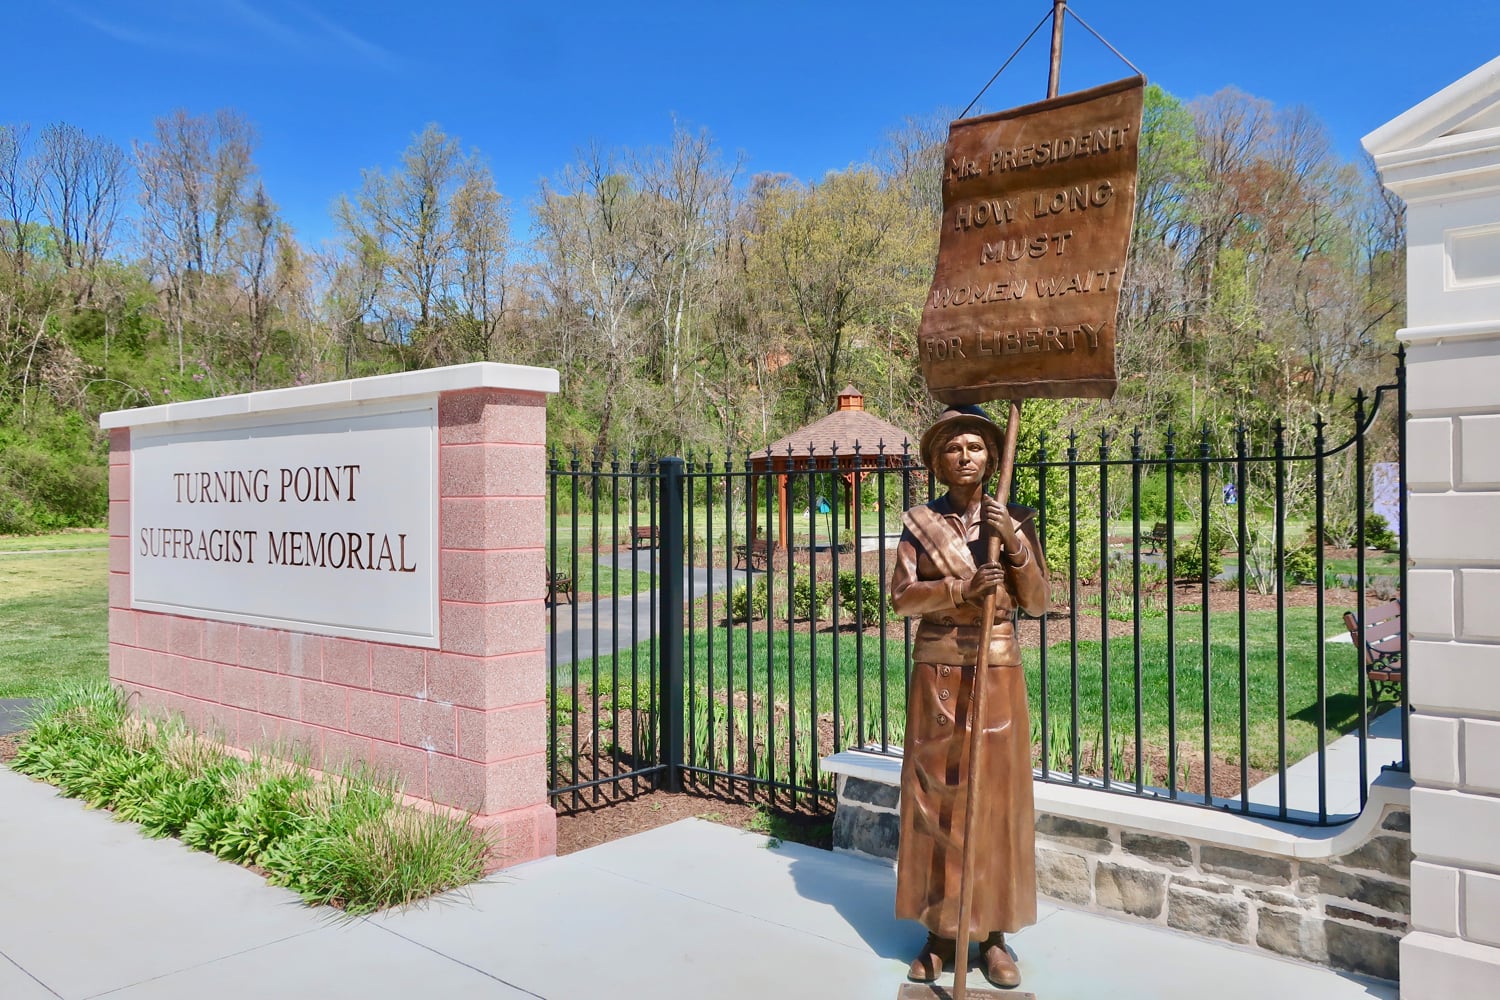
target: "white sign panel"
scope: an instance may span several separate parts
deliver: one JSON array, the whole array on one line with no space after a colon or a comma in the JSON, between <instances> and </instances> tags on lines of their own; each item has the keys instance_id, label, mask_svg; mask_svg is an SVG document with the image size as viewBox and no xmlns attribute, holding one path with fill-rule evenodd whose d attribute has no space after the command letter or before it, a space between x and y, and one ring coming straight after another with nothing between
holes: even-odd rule
<instances>
[{"instance_id":1,"label":"white sign panel","mask_svg":"<svg viewBox=\"0 0 1500 1000\"><path fill-rule=\"evenodd\" d=\"M131 464L131 577L134 608L426 647L438 646L436 400L425 400L323 416L245 418L133 430Z\"/></svg>"}]
</instances>

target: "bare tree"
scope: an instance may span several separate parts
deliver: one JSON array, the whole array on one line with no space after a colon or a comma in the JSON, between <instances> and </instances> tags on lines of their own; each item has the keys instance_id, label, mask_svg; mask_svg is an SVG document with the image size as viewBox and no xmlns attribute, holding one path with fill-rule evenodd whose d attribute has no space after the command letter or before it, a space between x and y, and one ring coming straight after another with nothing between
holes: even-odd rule
<instances>
[{"instance_id":1,"label":"bare tree","mask_svg":"<svg viewBox=\"0 0 1500 1000\"><path fill-rule=\"evenodd\" d=\"M378 263L381 279L370 317L383 332L386 342L397 348L406 367L483 356L503 308L508 220L490 171L476 153L464 154L459 141L430 123L402 154L401 166L388 172L367 170L358 196L341 199L334 213L346 237L346 251L361 261L361 268Z\"/></svg>"},{"instance_id":2,"label":"bare tree","mask_svg":"<svg viewBox=\"0 0 1500 1000\"><path fill-rule=\"evenodd\" d=\"M539 246L539 276L547 304L549 328L561 342L562 353L588 357L599 378L587 387L601 420L595 453L607 452L625 378L647 339L648 320L642 318L650 289L642 256L644 200L617 157L593 145L561 173L556 186L545 182L534 215ZM572 394L583 388L570 378L566 389Z\"/></svg>"},{"instance_id":3,"label":"bare tree","mask_svg":"<svg viewBox=\"0 0 1500 1000\"><path fill-rule=\"evenodd\" d=\"M43 211L51 228L61 262L65 268L83 276L74 294L80 304L90 299L96 269L113 247L114 230L119 217L121 197L130 177L124 151L114 143L99 137L91 137L72 125L54 124L42 131L35 167Z\"/></svg>"},{"instance_id":4,"label":"bare tree","mask_svg":"<svg viewBox=\"0 0 1500 1000\"><path fill-rule=\"evenodd\" d=\"M10 261L12 274L22 276L26 273L28 261L35 251L36 238L33 221L38 215L40 197L36 173L28 164L26 150L30 133L29 126L0 125L0 212L4 213L4 251Z\"/></svg>"},{"instance_id":5,"label":"bare tree","mask_svg":"<svg viewBox=\"0 0 1500 1000\"><path fill-rule=\"evenodd\" d=\"M462 179L453 195L450 210L453 234L452 251L454 256L452 289L447 307L455 330L454 345L463 359L491 359L497 332L506 313L509 284L509 222L505 202L495 187L492 173L473 157L462 166Z\"/></svg>"},{"instance_id":6,"label":"bare tree","mask_svg":"<svg viewBox=\"0 0 1500 1000\"><path fill-rule=\"evenodd\" d=\"M235 273L235 317L231 322L237 334L227 345L232 353L238 355L249 374L249 389L261 388L263 363L272 351L275 322L293 312L289 298L303 272L300 250L262 184L258 183L241 210L240 230L227 248Z\"/></svg>"},{"instance_id":7,"label":"bare tree","mask_svg":"<svg viewBox=\"0 0 1500 1000\"><path fill-rule=\"evenodd\" d=\"M941 108L922 116L907 115L900 125L887 132L884 144L875 157L876 165L893 185L907 193L912 205L929 221L934 232L938 229L943 211L942 184L946 148L950 123L957 115L953 108Z\"/></svg>"},{"instance_id":8,"label":"bare tree","mask_svg":"<svg viewBox=\"0 0 1500 1000\"><path fill-rule=\"evenodd\" d=\"M214 280L232 267L230 244L237 234L247 198L247 186L256 172L252 158L256 135L247 121L235 111L221 110L211 118L193 117L181 109L155 123L155 143L137 143L135 150L142 191L141 233L148 264L165 286L168 316L176 341L179 371L184 368L185 330L193 310Z\"/></svg>"},{"instance_id":9,"label":"bare tree","mask_svg":"<svg viewBox=\"0 0 1500 1000\"><path fill-rule=\"evenodd\" d=\"M372 245L354 244L320 254L317 259L317 267L325 290L321 300L321 320L338 352L342 377L348 378L353 375L355 361L362 344L369 339L378 339L384 344L383 338L370 338L365 331L374 313L381 289L382 267L378 252Z\"/></svg>"},{"instance_id":10,"label":"bare tree","mask_svg":"<svg viewBox=\"0 0 1500 1000\"><path fill-rule=\"evenodd\" d=\"M670 146L628 158L627 168L641 196L639 246L652 317L651 368L666 391L671 412L678 412L693 388L689 370L697 355L696 328L709 317L713 299L722 285L726 230L737 206L734 183L739 164L725 169L707 131L692 133L677 123Z\"/></svg>"}]
</instances>

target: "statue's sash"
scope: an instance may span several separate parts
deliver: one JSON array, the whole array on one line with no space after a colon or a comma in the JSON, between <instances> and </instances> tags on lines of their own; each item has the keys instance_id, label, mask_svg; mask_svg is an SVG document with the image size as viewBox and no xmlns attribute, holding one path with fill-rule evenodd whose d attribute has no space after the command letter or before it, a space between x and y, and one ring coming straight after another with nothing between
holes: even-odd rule
<instances>
[{"instance_id":1,"label":"statue's sash","mask_svg":"<svg viewBox=\"0 0 1500 1000\"><path fill-rule=\"evenodd\" d=\"M921 544L926 553L944 576L967 580L976 573L977 567L971 550L966 540L948 526L943 515L934 510L930 505L921 505L905 511L902 516L903 524Z\"/></svg>"}]
</instances>

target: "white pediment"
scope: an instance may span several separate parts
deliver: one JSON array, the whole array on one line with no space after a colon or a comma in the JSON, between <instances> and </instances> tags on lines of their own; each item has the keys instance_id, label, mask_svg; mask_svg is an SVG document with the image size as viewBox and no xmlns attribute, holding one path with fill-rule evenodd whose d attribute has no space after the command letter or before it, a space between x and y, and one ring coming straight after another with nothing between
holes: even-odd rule
<instances>
[{"instance_id":1,"label":"white pediment","mask_svg":"<svg viewBox=\"0 0 1500 1000\"><path fill-rule=\"evenodd\" d=\"M1495 58L1363 138L1363 146L1372 155L1385 185L1409 203L1451 196L1456 189L1472 193L1500 188L1500 57Z\"/></svg>"},{"instance_id":2,"label":"white pediment","mask_svg":"<svg viewBox=\"0 0 1500 1000\"><path fill-rule=\"evenodd\" d=\"M1446 134L1452 135L1487 131L1496 129L1500 129L1500 103L1497 103L1486 110L1481 112Z\"/></svg>"},{"instance_id":3,"label":"white pediment","mask_svg":"<svg viewBox=\"0 0 1500 1000\"><path fill-rule=\"evenodd\" d=\"M1500 57L1497 57L1364 137L1363 146L1376 158L1418 149L1446 139L1451 140L1500 127Z\"/></svg>"}]
</instances>

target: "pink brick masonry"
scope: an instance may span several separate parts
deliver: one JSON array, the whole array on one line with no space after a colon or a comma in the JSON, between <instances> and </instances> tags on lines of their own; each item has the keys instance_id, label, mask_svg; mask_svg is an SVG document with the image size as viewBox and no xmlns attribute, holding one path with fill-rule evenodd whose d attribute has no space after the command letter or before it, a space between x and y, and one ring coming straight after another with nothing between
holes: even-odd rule
<instances>
[{"instance_id":1,"label":"pink brick masonry","mask_svg":"<svg viewBox=\"0 0 1500 1000\"><path fill-rule=\"evenodd\" d=\"M439 649L430 650L132 610L129 601L130 431L113 429L110 444L109 666L111 679L145 711L173 711L202 732L237 748L293 747L325 771L361 761L400 778L407 796L433 805L467 810L496 843L491 863L499 868L556 853L556 818L547 798L545 759L544 551L545 393L473 388L439 395Z\"/></svg>"}]
</instances>

